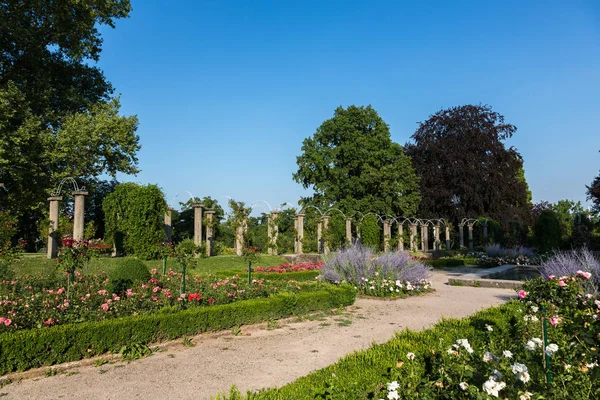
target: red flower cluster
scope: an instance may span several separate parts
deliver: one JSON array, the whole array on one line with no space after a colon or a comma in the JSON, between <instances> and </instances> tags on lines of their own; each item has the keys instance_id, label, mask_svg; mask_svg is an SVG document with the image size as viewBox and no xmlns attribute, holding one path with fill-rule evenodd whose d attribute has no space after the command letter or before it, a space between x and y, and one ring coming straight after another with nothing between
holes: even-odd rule
<instances>
[{"instance_id":1,"label":"red flower cluster","mask_svg":"<svg viewBox=\"0 0 600 400\"><path fill-rule=\"evenodd\" d=\"M319 262L315 263L299 263L295 265L289 264L280 264L279 266L259 267L255 269L255 272L268 273L277 273L296 272L311 271L320 270L324 266L324 262Z\"/></svg>"},{"instance_id":2,"label":"red flower cluster","mask_svg":"<svg viewBox=\"0 0 600 400\"><path fill-rule=\"evenodd\" d=\"M193 293L190 293L187 298L190 301L196 300L197 301L201 301L202 299L202 298L201 294L197 294L199 293L197 292Z\"/></svg>"}]
</instances>

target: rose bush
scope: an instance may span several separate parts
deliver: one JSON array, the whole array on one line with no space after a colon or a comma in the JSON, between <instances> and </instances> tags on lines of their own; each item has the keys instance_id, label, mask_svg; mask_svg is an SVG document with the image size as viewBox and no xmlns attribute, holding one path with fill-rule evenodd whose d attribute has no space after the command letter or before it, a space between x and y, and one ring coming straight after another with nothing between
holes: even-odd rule
<instances>
[{"instance_id":1,"label":"rose bush","mask_svg":"<svg viewBox=\"0 0 600 400\"><path fill-rule=\"evenodd\" d=\"M0 318L4 318L0 330L41 328L52 325L104 319L132 315L151 313L191 307L225 304L247 299L268 297L276 293L285 292L293 293L318 290L326 285L318 283L299 283L295 281L276 281L254 280L249 284L237 275L223 279L212 277L186 276L187 292L180 293L182 273L171 270L164 276L153 269L150 279L146 282L128 289L122 294L111 293L108 275L104 273L92 275L83 275L78 270L74 272L75 280L67 292L67 272L53 281L36 277L24 277L17 280L8 280L0 281Z\"/></svg>"}]
</instances>

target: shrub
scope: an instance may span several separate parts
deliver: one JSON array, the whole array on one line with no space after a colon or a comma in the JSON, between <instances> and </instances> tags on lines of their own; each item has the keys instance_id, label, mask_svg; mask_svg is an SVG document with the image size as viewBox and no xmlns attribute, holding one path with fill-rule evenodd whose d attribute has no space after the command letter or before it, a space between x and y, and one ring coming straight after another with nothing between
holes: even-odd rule
<instances>
[{"instance_id":1,"label":"shrub","mask_svg":"<svg viewBox=\"0 0 600 400\"><path fill-rule=\"evenodd\" d=\"M430 268L419 262L415 262L408 253L399 251L386 253L376 258L371 249L363 246L359 243L355 243L348 248L341 250L325 258L325 264L322 270L322 278L327 281L335 283L348 282L358 287L363 293L371 295L389 295L414 290L429 289L430 283L426 281L430 274ZM414 287L418 284L423 284L423 287Z\"/></svg>"},{"instance_id":2,"label":"shrub","mask_svg":"<svg viewBox=\"0 0 600 400\"><path fill-rule=\"evenodd\" d=\"M110 285L109 287L112 293L121 294L133 286L136 281L146 282L150 279L151 275L149 270L145 263L137 259L125 259L120 261L116 267L110 275Z\"/></svg>"},{"instance_id":3,"label":"shrub","mask_svg":"<svg viewBox=\"0 0 600 400\"><path fill-rule=\"evenodd\" d=\"M207 331L228 329L243 324L257 323L274 318L282 318L318 310L325 310L349 305L353 303L355 298L355 290L348 286L329 288L312 292L295 294L284 293L261 299L255 299L217 306L207 307L197 307L177 312L170 310L160 313L133 316L101 321L76 323L46 328L0 333L0 376L13 371L77 360L117 350L132 343L148 344L152 342L174 339L186 335L191 335Z\"/></svg>"},{"instance_id":4,"label":"shrub","mask_svg":"<svg viewBox=\"0 0 600 400\"><path fill-rule=\"evenodd\" d=\"M545 210L540 213L535 222L534 230L537 248L541 252L546 252L558 249L560 247L562 240L562 229L559 220L554 211L550 210Z\"/></svg>"},{"instance_id":5,"label":"shrub","mask_svg":"<svg viewBox=\"0 0 600 400\"><path fill-rule=\"evenodd\" d=\"M578 271L588 272L592 274L591 281L594 287L594 291L598 291L600 287L600 263L588 249L581 249L565 252L557 252L549 259L541 264L540 269L541 274L547 278L551 276L561 277L564 276L576 276Z\"/></svg>"},{"instance_id":6,"label":"shrub","mask_svg":"<svg viewBox=\"0 0 600 400\"><path fill-rule=\"evenodd\" d=\"M380 243L381 231L379 226L378 219L375 215L370 214L366 215L360 224L360 242L364 245L375 249L379 249Z\"/></svg>"},{"instance_id":7,"label":"shrub","mask_svg":"<svg viewBox=\"0 0 600 400\"><path fill-rule=\"evenodd\" d=\"M485 246L485 251L488 257L497 257L512 258L516 258L520 256L524 256L530 258L534 258L534 253L532 249L525 247L518 246L513 248L504 248L498 244L493 245Z\"/></svg>"}]
</instances>

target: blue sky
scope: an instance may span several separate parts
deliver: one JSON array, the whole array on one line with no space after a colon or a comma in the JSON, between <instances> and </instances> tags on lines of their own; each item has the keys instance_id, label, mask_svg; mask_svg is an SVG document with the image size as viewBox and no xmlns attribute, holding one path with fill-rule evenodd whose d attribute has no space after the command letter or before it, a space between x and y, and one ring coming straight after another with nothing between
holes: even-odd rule
<instances>
[{"instance_id":1,"label":"blue sky","mask_svg":"<svg viewBox=\"0 0 600 400\"><path fill-rule=\"evenodd\" d=\"M524 159L526 176L535 201L556 201L564 198L585 201L585 188L600 171L600 134L597 121L600 114L600 3L593 1L428 1L254 1L250 2L183 0L172 2L153 0L132 0L133 10L129 19L117 21L116 30L103 28L103 51L99 65L121 96L123 114L138 114L142 149L139 154L141 174L120 179L160 185L172 204L189 199L188 191L197 196L229 196L249 204L262 199L274 206L284 202L294 202L308 193L292 180L302 143L340 105L372 105L390 126L393 141L405 145L418 123L440 109L470 103L489 104L519 129L508 144L517 147Z\"/></svg>"}]
</instances>

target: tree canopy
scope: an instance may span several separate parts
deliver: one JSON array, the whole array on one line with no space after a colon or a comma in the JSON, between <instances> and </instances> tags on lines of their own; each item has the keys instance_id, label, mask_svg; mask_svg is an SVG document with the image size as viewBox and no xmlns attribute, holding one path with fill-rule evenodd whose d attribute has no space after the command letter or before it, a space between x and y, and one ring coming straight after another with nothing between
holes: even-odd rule
<instances>
[{"instance_id":1,"label":"tree canopy","mask_svg":"<svg viewBox=\"0 0 600 400\"><path fill-rule=\"evenodd\" d=\"M72 176L88 187L105 173L114 178L118 171L129 174L138 172L136 155L140 147L136 130L138 125L137 116L119 116L120 100L112 95L114 90L99 68L93 65L100 57L102 40L98 27L102 25L113 27L116 19L128 17L131 7L128 0L51 1L45 0L23 0L19 1L0 1L0 112L0 181L6 185L8 198L3 201L3 206L19 214L28 213L39 214L49 192L63 177Z\"/></svg>"},{"instance_id":2,"label":"tree canopy","mask_svg":"<svg viewBox=\"0 0 600 400\"><path fill-rule=\"evenodd\" d=\"M493 111L491 107L486 105L465 105L439 111L420 124L412 138L413 142L405 146L406 152L412 159L415 168L420 178L421 198L419 214L425 217L442 217L457 221L467 217L473 218L485 216L497 220L506 227L510 221L528 222L531 197L524 175L522 157L514 147L506 147L504 141L511 137L518 129L513 125L506 123L503 116Z\"/></svg>"},{"instance_id":3,"label":"tree canopy","mask_svg":"<svg viewBox=\"0 0 600 400\"><path fill-rule=\"evenodd\" d=\"M595 177L590 186L586 186L587 190L587 199L592 201L595 212L600 212L600 174L596 177Z\"/></svg>"},{"instance_id":4,"label":"tree canopy","mask_svg":"<svg viewBox=\"0 0 600 400\"><path fill-rule=\"evenodd\" d=\"M401 216L414 216L420 200L417 177L409 159L404 153L401 146L391 140L389 127L371 106L351 106L347 108L338 107L334 112L334 116L321 124L313 136L304 140L301 154L297 159L298 171L293 175L294 181L314 190L314 194L301 200L301 206L313 205L322 208L334 206L351 215L355 211Z\"/></svg>"}]
</instances>

